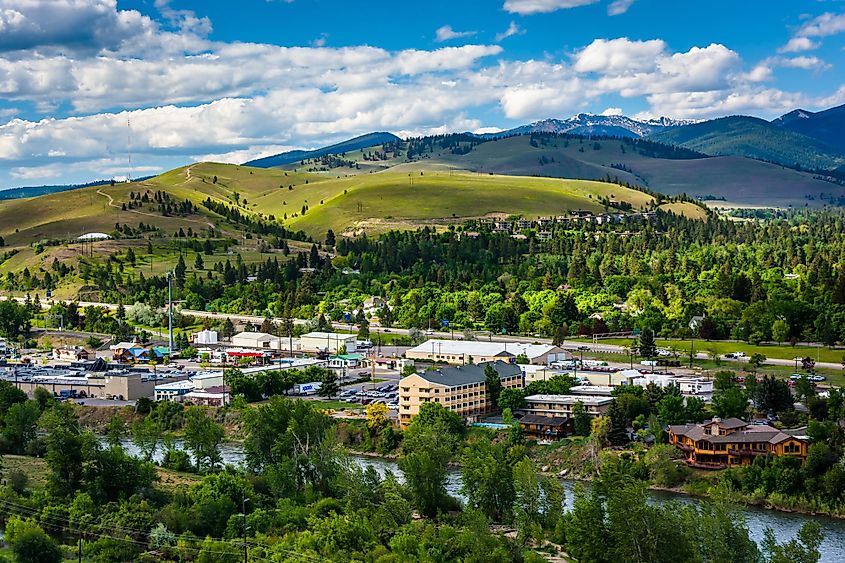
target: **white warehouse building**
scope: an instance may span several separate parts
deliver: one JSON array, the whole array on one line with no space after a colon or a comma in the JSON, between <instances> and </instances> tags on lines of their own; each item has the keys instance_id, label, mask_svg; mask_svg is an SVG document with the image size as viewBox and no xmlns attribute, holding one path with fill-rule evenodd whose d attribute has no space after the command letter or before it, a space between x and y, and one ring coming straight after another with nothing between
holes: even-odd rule
<instances>
[{"instance_id":1,"label":"white warehouse building","mask_svg":"<svg viewBox=\"0 0 845 563\"><path fill-rule=\"evenodd\" d=\"M518 356L525 355L531 364L538 365L549 365L553 362L566 360L566 354L562 348L551 345L507 342L486 342L476 341L431 339L406 352L406 358L417 360L436 362L445 362L451 364L461 365L469 363L477 363L501 361L513 363Z\"/></svg>"}]
</instances>

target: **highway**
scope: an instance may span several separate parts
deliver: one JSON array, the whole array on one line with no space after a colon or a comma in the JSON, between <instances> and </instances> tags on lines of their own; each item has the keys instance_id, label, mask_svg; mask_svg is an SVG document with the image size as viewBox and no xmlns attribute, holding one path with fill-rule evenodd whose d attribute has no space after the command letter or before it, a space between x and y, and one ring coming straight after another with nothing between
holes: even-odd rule
<instances>
[{"instance_id":1,"label":"highway","mask_svg":"<svg viewBox=\"0 0 845 563\"><path fill-rule=\"evenodd\" d=\"M627 357L628 353L626 347L619 345L570 341L560 345L564 349L576 352L585 347L584 353L591 352L618 354ZM483 331L474 331L475 339L479 341L552 344L552 340L548 338L500 334ZM261 324L266 318L262 316L256 316L181 309L182 314L200 318L223 319L229 318L233 321ZM379 333L388 333L408 336L411 329L382 327L370 325L371 339ZM795 358L768 358L763 365L795 366ZM450 331L424 331L425 338L450 339L454 333ZM77 301L78 307L96 306L114 310L118 308L117 304ZM842 364L830 362L816 362L815 367L839 370L845 369ZM70 303L70 300L41 299L41 307L47 309L54 303ZM333 322L332 327L337 330L350 330L350 323ZM745 363L748 358L722 358L727 362ZM697 352L695 358L705 360L710 357L706 352ZM294 319L294 324L303 325L311 321L304 319ZM455 339L463 339L463 332L454 332ZM273 323L279 323L283 320L278 317L271 317ZM24 298L13 298L19 302L25 302ZM0 300L7 300L7 296L0 296Z\"/></svg>"}]
</instances>

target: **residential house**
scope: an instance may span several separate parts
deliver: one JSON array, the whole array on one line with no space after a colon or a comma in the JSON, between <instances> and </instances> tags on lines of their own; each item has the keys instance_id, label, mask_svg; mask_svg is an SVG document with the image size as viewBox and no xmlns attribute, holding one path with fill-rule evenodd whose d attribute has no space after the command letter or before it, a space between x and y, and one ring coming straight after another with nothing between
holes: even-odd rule
<instances>
[{"instance_id":1,"label":"residential house","mask_svg":"<svg viewBox=\"0 0 845 563\"><path fill-rule=\"evenodd\" d=\"M55 360L72 362L79 361L88 360L90 355L87 350L79 346L67 346L53 349L53 357Z\"/></svg>"},{"instance_id":2,"label":"residential house","mask_svg":"<svg viewBox=\"0 0 845 563\"><path fill-rule=\"evenodd\" d=\"M519 420L519 424L525 434L534 438L550 440L557 440L562 438L573 431L573 422L571 418L560 416L533 415L529 414L524 416Z\"/></svg>"},{"instance_id":3,"label":"residential house","mask_svg":"<svg viewBox=\"0 0 845 563\"><path fill-rule=\"evenodd\" d=\"M669 425L669 441L684 453L686 463L692 467L707 469L718 469L751 464L756 457L769 455L795 457L802 460L806 459L809 443L806 427L791 429L777 429L767 425L750 424L737 418L720 419L715 418L703 424Z\"/></svg>"}]
</instances>

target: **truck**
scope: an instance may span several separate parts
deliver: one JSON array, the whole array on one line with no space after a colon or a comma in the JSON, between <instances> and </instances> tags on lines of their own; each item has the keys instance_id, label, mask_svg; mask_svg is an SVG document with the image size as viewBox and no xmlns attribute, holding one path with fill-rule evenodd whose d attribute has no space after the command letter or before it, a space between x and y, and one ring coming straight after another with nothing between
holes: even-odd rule
<instances>
[{"instance_id":1,"label":"truck","mask_svg":"<svg viewBox=\"0 0 845 563\"><path fill-rule=\"evenodd\" d=\"M295 384L293 389L294 395L301 396L305 396L316 395L319 391L323 382L308 382L310 383Z\"/></svg>"}]
</instances>

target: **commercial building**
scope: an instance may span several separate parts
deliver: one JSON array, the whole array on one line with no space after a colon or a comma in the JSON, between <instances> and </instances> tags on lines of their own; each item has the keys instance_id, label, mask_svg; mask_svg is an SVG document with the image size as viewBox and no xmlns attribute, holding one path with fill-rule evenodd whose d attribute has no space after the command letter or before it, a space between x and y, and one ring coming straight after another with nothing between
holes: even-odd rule
<instances>
[{"instance_id":1,"label":"commercial building","mask_svg":"<svg viewBox=\"0 0 845 563\"><path fill-rule=\"evenodd\" d=\"M557 416L572 417L574 407L576 403L582 403L587 414L594 417L606 414L613 400L611 397L576 395L551 395L539 394L526 397L526 406L522 410L527 415Z\"/></svg>"},{"instance_id":2,"label":"commercial building","mask_svg":"<svg viewBox=\"0 0 845 563\"><path fill-rule=\"evenodd\" d=\"M300 347L302 351L317 352L325 352L331 354L338 354L342 352L349 354L356 352L357 348L356 336L352 334L333 333L323 332L311 332L300 336Z\"/></svg>"},{"instance_id":3,"label":"commercial building","mask_svg":"<svg viewBox=\"0 0 845 563\"><path fill-rule=\"evenodd\" d=\"M629 384L645 387L651 383L663 388L673 385L678 386L683 396L688 397L692 396L699 397L709 402L712 397L713 391L713 381L699 377L683 377L660 374L642 374L638 376L633 376L629 378Z\"/></svg>"},{"instance_id":4,"label":"commercial building","mask_svg":"<svg viewBox=\"0 0 845 563\"><path fill-rule=\"evenodd\" d=\"M457 413L463 418L473 420L478 416L488 413L492 408L487 391L485 369L487 365L493 366L499 376L503 388L519 388L523 387L522 374L518 366L505 362L498 361L485 364L478 364L455 367L446 367L410 375L400 380L399 387L399 421L402 426L407 425L419 412L420 407L423 403L432 402L439 403L447 409Z\"/></svg>"},{"instance_id":5,"label":"commercial building","mask_svg":"<svg viewBox=\"0 0 845 563\"><path fill-rule=\"evenodd\" d=\"M531 364L540 365L549 365L553 362L567 359L566 354L562 348L550 345L531 344L508 342L489 342L458 340L449 340L431 339L405 352L406 358L433 362L442 362L458 365L500 361L514 363L517 357L521 355L526 356Z\"/></svg>"},{"instance_id":6,"label":"commercial building","mask_svg":"<svg viewBox=\"0 0 845 563\"><path fill-rule=\"evenodd\" d=\"M281 341L280 337L265 333L259 332L242 332L232 336L231 340L232 346L237 347L254 349L277 350L281 349Z\"/></svg>"},{"instance_id":7,"label":"commercial building","mask_svg":"<svg viewBox=\"0 0 845 563\"><path fill-rule=\"evenodd\" d=\"M38 387L46 389L56 396L111 399L132 401L144 397L153 397L155 387L158 383L187 379L190 374L185 372L140 370L131 368L111 369L95 372L77 368L43 367L15 367L6 368L1 377L31 396Z\"/></svg>"},{"instance_id":8,"label":"commercial building","mask_svg":"<svg viewBox=\"0 0 845 563\"><path fill-rule=\"evenodd\" d=\"M737 418L720 419L715 417L707 423L691 425L669 425L669 441L684 453L686 463L693 467L705 469L720 469L735 466L752 464L755 457L762 455L787 456L806 459L809 443L806 427L791 429L777 429L767 425L749 424Z\"/></svg>"}]
</instances>

